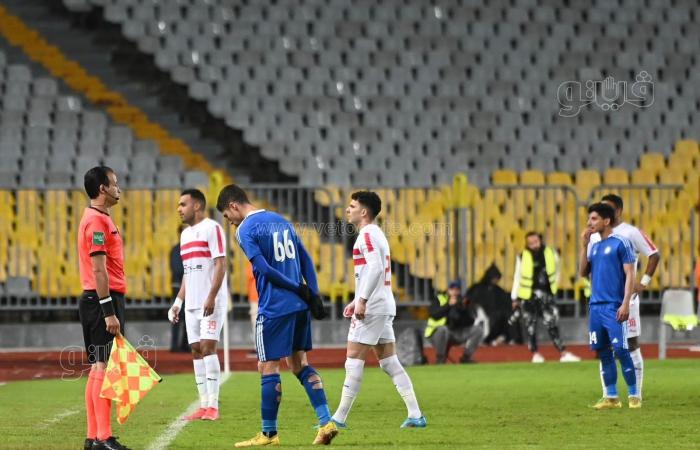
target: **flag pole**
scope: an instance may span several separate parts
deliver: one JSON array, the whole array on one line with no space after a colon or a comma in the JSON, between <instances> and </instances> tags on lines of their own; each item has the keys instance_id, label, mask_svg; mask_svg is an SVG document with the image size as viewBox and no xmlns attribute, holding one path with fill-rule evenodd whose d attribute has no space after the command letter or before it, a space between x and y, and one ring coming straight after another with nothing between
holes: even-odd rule
<instances>
[{"instance_id":1,"label":"flag pole","mask_svg":"<svg viewBox=\"0 0 700 450\"><path fill-rule=\"evenodd\" d=\"M230 363L229 326L229 312L227 307L223 327L223 339L224 343L223 347L224 355L224 373L228 375L230 372Z\"/></svg>"}]
</instances>

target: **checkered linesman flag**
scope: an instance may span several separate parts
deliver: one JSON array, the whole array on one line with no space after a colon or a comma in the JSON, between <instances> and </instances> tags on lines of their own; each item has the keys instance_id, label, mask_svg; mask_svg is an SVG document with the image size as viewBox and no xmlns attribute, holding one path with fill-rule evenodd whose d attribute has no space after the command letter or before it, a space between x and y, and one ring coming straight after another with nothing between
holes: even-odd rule
<instances>
[{"instance_id":1,"label":"checkered linesman flag","mask_svg":"<svg viewBox=\"0 0 700 450\"><path fill-rule=\"evenodd\" d=\"M117 420L119 424L123 424L141 399L162 379L154 370L122 335L118 334L114 339L103 383L101 389L100 396L115 401L117 405Z\"/></svg>"}]
</instances>

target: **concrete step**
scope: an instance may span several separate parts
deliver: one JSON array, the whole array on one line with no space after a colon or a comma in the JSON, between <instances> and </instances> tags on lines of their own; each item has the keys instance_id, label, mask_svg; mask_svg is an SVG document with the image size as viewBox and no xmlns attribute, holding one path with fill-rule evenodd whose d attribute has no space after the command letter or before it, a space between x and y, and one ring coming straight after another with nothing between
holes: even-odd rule
<instances>
[{"instance_id":1,"label":"concrete step","mask_svg":"<svg viewBox=\"0 0 700 450\"><path fill-rule=\"evenodd\" d=\"M204 137L200 119L187 114L182 109L188 106L186 98L181 102L174 102L172 97L165 99L162 92L170 92L174 87L167 81L154 80L150 85L148 74L158 71L149 61L147 71L139 73L128 65L139 59L130 60L129 51L140 55L137 49L122 36L117 26L105 23L84 23L79 26L70 14L58 11L54 5L44 0L9 0L4 3L8 9L34 27L52 44L58 46L67 57L78 62L91 74L98 77L111 89L123 95L130 103L139 108L151 119L185 142L194 150L199 152L216 167L227 170L238 179L251 180L251 161L258 161L257 154L252 154L250 158L241 158L240 149L246 145L242 142L224 142ZM276 173L273 166L265 167L264 173ZM86 100L85 105L91 104Z\"/></svg>"}]
</instances>

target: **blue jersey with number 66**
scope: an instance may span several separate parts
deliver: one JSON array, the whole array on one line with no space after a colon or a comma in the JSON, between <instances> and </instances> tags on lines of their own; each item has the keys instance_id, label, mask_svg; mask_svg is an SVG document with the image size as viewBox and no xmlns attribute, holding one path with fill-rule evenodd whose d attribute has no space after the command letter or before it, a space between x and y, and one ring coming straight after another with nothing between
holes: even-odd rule
<instances>
[{"instance_id":1,"label":"blue jersey with number 66","mask_svg":"<svg viewBox=\"0 0 700 450\"><path fill-rule=\"evenodd\" d=\"M239 225L236 233L237 241L250 261L260 254L271 267L277 270L293 281L299 283L303 281L300 261L298 256L301 244L293 226L283 217L276 213L263 210L257 210L250 213ZM255 269L253 269L259 296L258 314L269 318L273 318L308 309L306 304L297 293L274 285Z\"/></svg>"}]
</instances>

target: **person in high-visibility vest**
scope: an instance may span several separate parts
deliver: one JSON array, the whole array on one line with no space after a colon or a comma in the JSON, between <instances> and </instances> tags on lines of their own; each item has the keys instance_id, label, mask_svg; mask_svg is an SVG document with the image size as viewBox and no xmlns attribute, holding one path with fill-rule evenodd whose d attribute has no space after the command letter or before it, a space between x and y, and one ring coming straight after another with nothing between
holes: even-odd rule
<instances>
[{"instance_id":1,"label":"person in high-visibility vest","mask_svg":"<svg viewBox=\"0 0 700 450\"><path fill-rule=\"evenodd\" d=\"M460 362L465 363L471 363L473 354L488 332L483 332L488 325L488 320L481 307L471 303L462 296L460 280L455 280L449 283L447 292L439 294L432 302L430 308L430 314L424 335L431 343L436 353L436 361L439 365L444 363L451 345L461 345L465 346Z\"/></svg>"},{"instance_id":2,"label":"person in high-visibility vest","mask_svg":"<svg viewBox=\"0 0 700 450\"><path fill-rule=\"evenodd\" d=\"M526 247L517 258L511 295L513 302L513 310L522 314L529 340L528 346L532 354L532 363L539 363L544 362L544 357L538 352L537 335L537 326L538 318L542 319L555 346L560 353L560 362L571 362L580 361L579 357L567 351L561 339L557 323L559 315L558 310L554 302L554 296L557 292L557 284L559 276L559 257L554 249L545 245L541 234L532 231L526 234Z\"/></svg>"}]
</instances>

